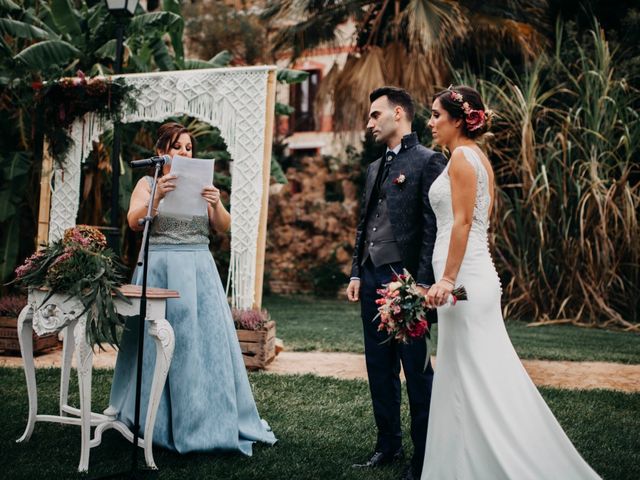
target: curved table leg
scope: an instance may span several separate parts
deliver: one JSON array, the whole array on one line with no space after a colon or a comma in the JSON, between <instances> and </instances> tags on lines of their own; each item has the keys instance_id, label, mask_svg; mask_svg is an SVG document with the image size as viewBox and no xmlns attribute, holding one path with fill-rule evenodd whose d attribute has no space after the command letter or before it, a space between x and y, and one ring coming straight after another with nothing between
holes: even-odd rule
<instances>
[{"instance_id":1,"label":"curved table leg","mask_svg":"<svg viewBox=\"0 0 640 480\"><path fill-rule=\"evenodd\" d=\"M64 330L64 336L62 360L61 371L61 377L59 403L59 416L68 416L66 412L62 408L68 404L68 392L71 367L75 344L72 337L77 320L73 320Z\"/></svg>"},{"instance_id":2,"label":"curved table leg","mask_svg":"<svg viewBox=\"0 0 640 480\"><path fill-rule=\"evenodd\" d=\"M78 322L74 329L74 338L75 342L80 396L81 426L81 455L78 470L80 472L87 472L89 463L91 426L91 400L92 366L93 352L86 338L86 316L83 316Z\"/></svg>"},{"instance_id":3,"label":"curved table leg","mask_svg":"<svg viewBox=\"0 0 640 480\"><path fill-rule=\"evenodd\" d=\"M165 319L157 320L149 319L149 334L154 339L157 353L154 373L149 400L144 436L145 441L144 445L145 459L148 467L155 469L157 468L154 461L152 449L153 431L157 412L168 373L174 350L175 344L175 339L173 330L169 322Z\"/></svg>"},{"instance_id":4,"label":"curved table leg","mask_svg":"<svg viewBox=\"0 0 640 480\"><path fill-rule=\"evenodd\" d=\"M38 407L37 402L37 392L33 354L33 311L30 305L24 307L19 316L17 326L20 346L27 386L29 407L29 411L27 425L23 434L16 442L25 442L29 440L33 432L37 414Z\"/></svg>"}]
</instances>

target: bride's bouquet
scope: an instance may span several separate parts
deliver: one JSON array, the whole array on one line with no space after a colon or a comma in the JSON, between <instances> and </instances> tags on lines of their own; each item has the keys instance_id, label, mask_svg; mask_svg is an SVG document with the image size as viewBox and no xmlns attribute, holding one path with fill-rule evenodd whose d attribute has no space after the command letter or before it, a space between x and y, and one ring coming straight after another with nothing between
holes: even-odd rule
<instances>
[{"instance_id":1,"label":"bride's bouquet","mask_svg":"<svg viewBox=\"0 0 640 480\"><path fill-rule=\"evenodd\" d=\"M421 292L412 276L405 268L402 274L393 276L391 282L384 285L385 288L376 290L382 297L376 300L378 306L378 315L373 320L380 318L380 323L377 331L384 331L390 336L386 341L393 339L406 343L413 339L430 338L430 324L427 318L428 307L425 296ZM451 306L459 301L467 300L467 293L464 287L460 286L453 290L448 302Z\"/></svg>"}]
</instances>

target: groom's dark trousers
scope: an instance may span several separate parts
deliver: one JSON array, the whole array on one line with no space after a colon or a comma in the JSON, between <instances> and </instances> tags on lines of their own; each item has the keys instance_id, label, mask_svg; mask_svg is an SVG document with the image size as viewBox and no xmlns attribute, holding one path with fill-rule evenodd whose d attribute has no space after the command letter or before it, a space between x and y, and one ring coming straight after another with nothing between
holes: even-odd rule
<instances>
[{"instance_id":1,"label":"groom's dark trousers","mask_svg":"<svg viewBox=\"0 0 640 480\"><path fill-rule=\"evenodd\" d=\"M387 335L377 331L379 319L374 320L378 306L375 301L379 296L375 291L390 281L394 270L400 274L405 267L419 284L433 285L432 255L436 234L436 221L428 196L431 185L445 167L446 161L442 155L419 145L416 133L403 136L400 151L372 162L368 169L353 257L351 277L360 279L360 291L366 362L375 420L378 431L376 451L393 454L401 447L401 429L400 410L401 386L399 375L401 363L405 374L411 413L411 435L414 447L412 466L414 475L420 475L424 458L433 372L430 362L425 365L427 357L426 342L419 340L404 345L394 340L385 342ZM428 319L436 322L435 312Z\"/></svg>"},{"instance_id":2,"label":"groom's dark trousers","mask_svg":"<svg viewBox=\"0 0 640 480\"><path fill-rule=\"evenodd\" d=\"M411 417L411 436L414 447L412 467L417 475L421 472L425 448L433 374L431 363L425 364L428 352L424 340L419 340L404 344L392 340L386 342L388 335L377 330L378 321L372 321L378 312L375 300L381 297L376 292L382 284L390 282L394 270L401 274L403 266L401 262L375 267L371 261L367 259L361 271L361 304L363 324L366 362L375 420L378 431L376 450L386 453L395 453L401 447L401 419L400 415L401 395L401 384L399 376L401 363L405 374Z\"/></svg>"}]
</instances>

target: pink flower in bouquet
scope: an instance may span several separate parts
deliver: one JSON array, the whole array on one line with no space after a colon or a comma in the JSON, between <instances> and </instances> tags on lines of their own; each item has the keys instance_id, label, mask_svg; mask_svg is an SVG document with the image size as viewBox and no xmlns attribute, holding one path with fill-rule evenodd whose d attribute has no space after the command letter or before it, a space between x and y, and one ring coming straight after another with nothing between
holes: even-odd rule
<instances>
[{"instance_id":1,"label":"pink flower in bouquet","mask_svg":"<svg viewBox=\"0 0 640 480\"><path fill-rule=\"evenodd\" d=\"M391 292L397 290L402 287L402 282L400 281L393 281L387 285L387 290Z\"/></svg>"},{"instance_id":2,"label":"pink flower in bouquet","mask_svg":"<svg viewBox=\"0 0 640 480\"><path fill-rule=\"evenodd\" d=\"M417 339L429 336L430 325L426 318L428 309L425 297L408 271L404 270L400 275L394 274L392 281L383 288L376 291L382 297L377 299L378 311L376 318L381 319L377 330L385 332L389 335L388 340L393 339L405 343ZM454 292L456 300L467 300L466 293L463 287L458 287Z\"/></svg>"},{"instance_id":3,"label":"pink flower in bouquet","mask_svg":"<svg viewBox=\"0 0 640 480\"><path fill-rule=\"evenodd\" d=\"M410 327L408 329L408 335L413 338L422 338L429 329L429 325L428 321L424 319L420 319L417 323L415 323Z\"/></svg>"}]
</instances>

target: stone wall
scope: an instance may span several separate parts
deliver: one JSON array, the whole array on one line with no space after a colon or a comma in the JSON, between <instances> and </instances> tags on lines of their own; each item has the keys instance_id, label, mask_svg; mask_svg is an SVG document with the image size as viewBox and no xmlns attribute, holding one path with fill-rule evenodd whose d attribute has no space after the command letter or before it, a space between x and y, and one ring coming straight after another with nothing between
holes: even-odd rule
<instances>
[{"instance_id":1,"label":"stone wall","mask_svg":"<svg viewBox=\"0 0 640 480\"><path fill-rule=\"evenodd\" d=\"M289 183L285 185L273 185L269 203L269 214L265 272L269 287L273 293L284 293L311 292L314 288L313 276L317 269L336 264L346 277L350 274L351 262L358 212L358 200L357 187L354 181L360 173L351 171L345 166L330 170L322 157L306 157L301 160L298 168L290 168L285 172Z\"/></svg>"}]
</instances>

